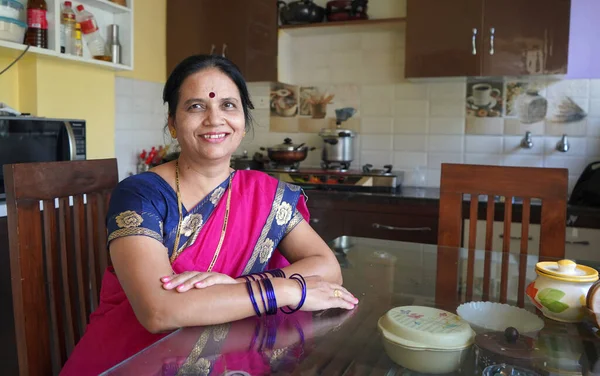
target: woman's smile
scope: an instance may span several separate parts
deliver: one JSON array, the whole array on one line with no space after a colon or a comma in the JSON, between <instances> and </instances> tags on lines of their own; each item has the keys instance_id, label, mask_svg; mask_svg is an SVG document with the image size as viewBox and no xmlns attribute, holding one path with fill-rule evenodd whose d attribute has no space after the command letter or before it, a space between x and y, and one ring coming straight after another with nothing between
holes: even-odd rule
<instances>
[{"instance_id":1,"label":"woman's smile","mask_svg":"<svg viewBox=\"0 0 600 376\"><path fill-rule=\"evenodd\" d=\"M200 136L201 139L206 142L216 144L221 143L226 140L226 138L231 134L224 132L208 132L210 133L205 133L201 135Z\"/></svg>"}]
</instances>

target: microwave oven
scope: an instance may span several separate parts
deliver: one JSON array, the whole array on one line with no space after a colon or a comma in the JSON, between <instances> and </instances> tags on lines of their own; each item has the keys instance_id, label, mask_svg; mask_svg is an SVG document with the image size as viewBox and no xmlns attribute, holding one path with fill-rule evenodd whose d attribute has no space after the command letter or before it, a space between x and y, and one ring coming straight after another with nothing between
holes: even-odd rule
<instances>
[{"instance_id":1,"label":"microwave oven","mask_svg":"<svg viewBox=\"0 0 600 376\"><path fill-rule=\"evenodd\" d=\"M59 119L41 118L22 116L0 116L0 200L5 200L4 176L3 169L4 164L79 160L86 160L86 120Z\"/></svg>"}]
</instances>

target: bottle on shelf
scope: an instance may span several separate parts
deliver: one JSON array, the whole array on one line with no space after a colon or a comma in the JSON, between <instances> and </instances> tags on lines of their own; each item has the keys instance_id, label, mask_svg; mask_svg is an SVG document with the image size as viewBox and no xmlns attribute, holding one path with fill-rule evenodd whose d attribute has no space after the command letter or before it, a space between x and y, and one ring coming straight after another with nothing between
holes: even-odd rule
<instances>
[{"instance_id":1,"label":"bottle on shelf","mask_svg":"<svg viewBox=\"0 0 600 376\"><path fill-rule=\"evenodd\" d=\"M93 58L111 62L111 55L106 44L104 39L100 34L97 22L93 14L84 9L84 5L79 5L77 8L77 17L76 15L77 22L81 24L81 30L87 46Z\"/></svg>"},{"instance_id":2,"label":"bottle on shelf","mask_svg":"<svg viewBox=\"0 0 600 376\"><path fill-rule=\"evenodd\" d=\"M119 27L116 23L109 26L109 42L110 50L112 58L112 62L116 64L121 64L121 46L119 40Z\"/></svg>"},{"instance_id":3,"label":"bottle on shelf","mask_svg":"<svg viewBox=\"0 0 600 376\"><path fill-rule=\"evenodd\" d=\"M27 24L28 28L25 34L24 43L31 46L43 48L48 48L48 38L47 5L45 0L28 0L27 5Z\"/></svg>"},{"instance_id":4,"label":"bottle on shelf","mask_svg":"<svg viewBox=\"0 0 600 376\"><path fill-rule=\"evenodd\" d=\"M75 31L76 16L73 10L71 1L65 1L64 4L61 15L60 34L60 53L75 54L72 50L73 45L72 41L74 37Z\"/></svg>"},{"instance_id":5,"label":"bottle on shelf","mask_svg":"<svg viewBox=\"0 0 600 376\"><path fill-rule=\"evenodd\" d=\"M83 55L83 47L82 36L81 27L80 23L76 23L75 26L75 30L74 37L72 40L72 53L76 56L82 57Z\"/></svg>"}]
</instances>

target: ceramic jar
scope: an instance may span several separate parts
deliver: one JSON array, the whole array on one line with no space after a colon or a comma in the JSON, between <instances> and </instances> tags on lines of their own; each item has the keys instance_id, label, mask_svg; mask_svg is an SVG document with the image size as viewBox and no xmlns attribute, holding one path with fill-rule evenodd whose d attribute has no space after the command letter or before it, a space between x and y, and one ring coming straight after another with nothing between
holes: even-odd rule
<instances>
[{"instance_id":1,"label":"ceramic jar","mask_svg":"<svg viewBox=\"0 0 600 376\"><path fill-rule=\"evenodd\" d=\"M528 124L536 123L542 121L546 116L548 108L548 101L535 90L528 90L517 99L516 108L518 109L519 119L521 123Z\"/></svg>"},{"instance_id":2,"label":"ceramic jar","mask_svg":"<svg viewBox=\"0 0 600 376\"><path fill-rule=\"evenodd\" d=\"M582 321L586 314L586 300L587 294L592 284L598 280L598 272L593 268L583 265L579 265L570 260L561 260L556 262L537 262L536 267L537 278L526 288L526 293L536 307L547 317L557 321L574 323Z\"/></svg>"}]
</instances>

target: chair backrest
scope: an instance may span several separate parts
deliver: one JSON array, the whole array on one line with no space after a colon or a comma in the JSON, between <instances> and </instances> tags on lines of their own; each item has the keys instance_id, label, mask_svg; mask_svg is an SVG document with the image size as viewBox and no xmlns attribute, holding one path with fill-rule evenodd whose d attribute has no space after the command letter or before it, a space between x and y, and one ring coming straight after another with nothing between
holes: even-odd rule
<instances>
[{"instance_id":1,"label":"chair backrest","mask_svg":"<svg viewBox=\"0 0 600 376\"><path fill-rule=\"evenodd\" d=\"M10 264L17 352L20 375L42 375L57 374L84 332L91 312L97 307L102 275L109 262L106 247L105 215L111 192L118 182L117 159L14 164L3 166L7 204Z\"/></svg>"},{"instance_id":2,"label":"chair backrest","mask_svg":"<svg viewBox=\"0 0 600 376\"><path fill-rule=\"evenodd\" d=\"M450 247L461 247L463 216L463 207L469 210L469 228L466 288L465 297L468 302L473 296L473 287L479 199L480 195L487 196L486 219L485 250L492 251L494 212L497 197L504 197L504 208L500 296L500 302L506 302L507 298L511 223L513 219L513 197L522 199L519 267L517 304L522 307L524 302L531 204L531 199L541 199L540 258L563 258L565 253L566 212L568 189L568 170L553 168L510 167L459 164L442 164L440 194L438 245ZM437 262L436 302L455 298L458 281L457 271L450 265L458 265L459 254L455 252L441 252ZM483 278L482 299L489 300L490 294L491 256L486 252L483 268ZM464 194L470 194L470 204L463 201Z\"/></svg>"}]
</instances>

